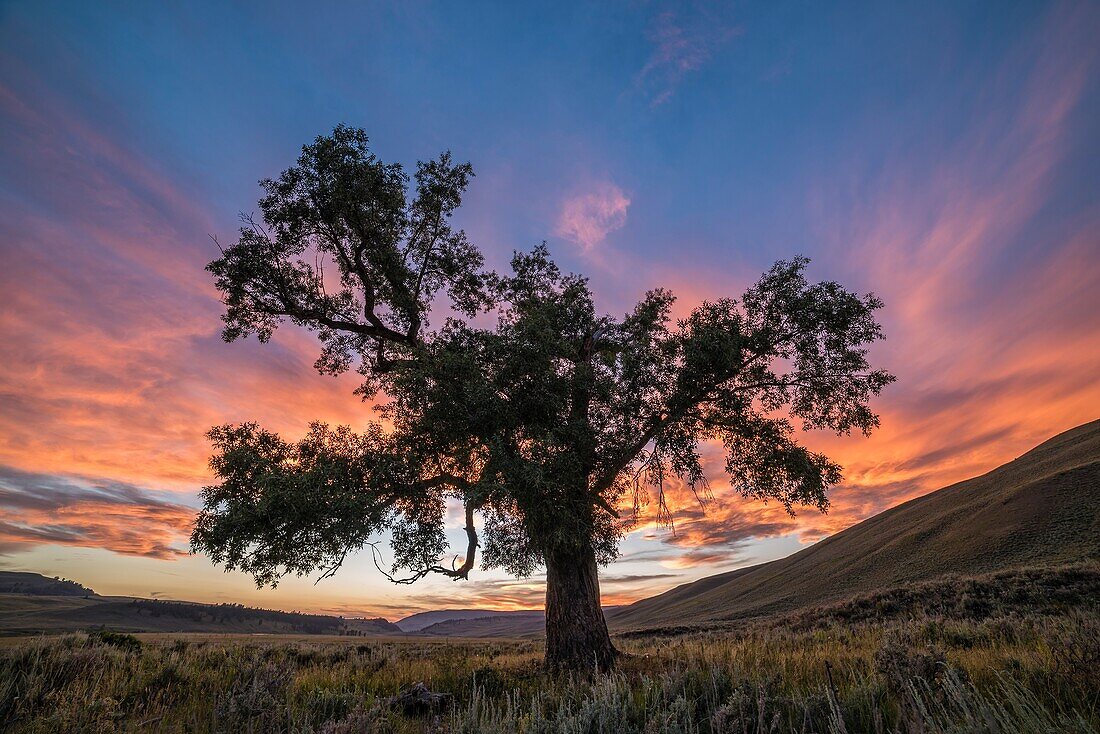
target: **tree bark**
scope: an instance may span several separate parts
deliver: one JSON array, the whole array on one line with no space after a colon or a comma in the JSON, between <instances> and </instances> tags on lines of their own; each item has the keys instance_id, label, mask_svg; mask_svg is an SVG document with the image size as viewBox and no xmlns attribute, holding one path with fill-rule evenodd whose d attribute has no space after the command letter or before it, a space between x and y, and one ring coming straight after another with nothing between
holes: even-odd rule
<instances>
[{"instance_id":1,"label":"tree bark","mask_svg":"<svg viewBox=\"0 0 1100 734\"><path fill-rule=\"evenodd\" d=\"M546 638L545 661L547 668L553 671L610 670L613 666L618 653L611 641L601 606L597 564L591 544L586 543L580 548L553 551L546 556L547 581L546 588Z\"/></svg>"}]
</instances>

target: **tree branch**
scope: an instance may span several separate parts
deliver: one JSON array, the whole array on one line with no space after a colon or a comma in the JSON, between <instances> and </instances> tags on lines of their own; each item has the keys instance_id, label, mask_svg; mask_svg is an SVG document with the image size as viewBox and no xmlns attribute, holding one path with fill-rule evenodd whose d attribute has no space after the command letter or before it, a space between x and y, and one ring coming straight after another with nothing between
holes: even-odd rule
<instances>
[{"instance_id":1,"label":"tree branch","mask_svg":"<svg viewBox=\"0 0 1100 734\"><path fill-rule=\"evenodd\" d=\"M407 577L395 577L383 568L381 562L381 555L376 543L368 543L372 550L373 559L376 567L388 580L396 584L407 585L412 584L431 573L437 573L455 579L467 580L469 572L474 568L476 553L479 542L474 522L474 516L475 506L471 503L465 503L465 530L468 539L467 552L462 565L457 568L448 568L435 563L427 565Z\"/></svg>"}]
</instances>

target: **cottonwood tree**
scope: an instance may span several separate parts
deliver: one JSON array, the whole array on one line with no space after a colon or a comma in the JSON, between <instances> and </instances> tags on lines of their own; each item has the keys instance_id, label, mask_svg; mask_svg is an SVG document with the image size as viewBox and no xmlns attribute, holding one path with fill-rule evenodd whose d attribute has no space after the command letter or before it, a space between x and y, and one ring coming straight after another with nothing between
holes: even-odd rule
<instances>
[{"instance_id":1,"label":"cottonwood tree","mask_svg":"<svg viewBox=\"0 0 1100 734\"><path fill-rule=\"evenodd\" d=\"M446 154L416 167L413 192L402 166L382 162L370 151L364 131L342 126L304 147L300 159L277 179L262 181L261 220L246 219L238 240L208 266L224 298L226 342L254 333L262 343L285 321L316 332L322 348L315 367L326 375L358 370L362 399L379 397L382 421L354 430L315 422L304 437L291 442L252 423L216 427L209 434L216 452L210 463L219 483L205 488L192 539L193 550L273 586L284 574L334 573L349 554L368 548L389 580L407 584L431 574L466 580L481 549L481 565L524 577L543 567L546 573L546 663L552 668L612 667L616 655L600 605L598 567L616 557L617 542L652 495L660 521L669 517L664 484L675 478L705 499L707 480L699 451L701 441L722 444L729 481L745 497L826 509L828 488L841 480L841 467L796 442L796 422L804 428L868 432L879 424L867 401L894 378L869 366L865 346L883 336L873 314L882 304L873 295L857 296L833 282L807 283L804 258L777 263L740 297L704 302L679 321L672 318L673 294L652 290L622 318L598 313L586 278L559 271L544 245L514 256L508 273L488 272L478 249L449 224L473 172ZM449 499L464 508L466 547L451 563L444 531ZM377 540L389 533L392 557L385 562Z\"/></svg>"}]
</instances>

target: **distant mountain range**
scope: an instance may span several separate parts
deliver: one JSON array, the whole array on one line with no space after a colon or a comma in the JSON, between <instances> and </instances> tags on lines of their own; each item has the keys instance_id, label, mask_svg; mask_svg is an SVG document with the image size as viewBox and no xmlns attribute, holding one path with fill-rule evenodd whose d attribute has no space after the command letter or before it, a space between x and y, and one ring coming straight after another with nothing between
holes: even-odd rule
<instances>
[{"instance_id":1,"label":"distant mountain range","mask_svg":"<svg viewBox=\"0 0 1100 734\"><path fill-rule=\"evenodd\" d=\"M502 611L478 609L439 610L415 614L394 623L382 618L350 618L262 609L235 604L208 604L183 601L97 595L92 589L69 580L49 578L35 573L0 571L0 635L9 635L72 631L101 627L128 632L188 632L397 636L409 634L428 636L527 636L543 633L543 611Z\"/></svg>"},{"instance_id":2,"label":"distant mountain range","mask_svg":"<svg viewBox=\"0 0 1100 734\"><path fill-rule=\"evenodd\" d=\"M1013 461L986 474L928 494L888 510L783 559L701 579L625 607L604 608L611 629L620 633L705 625L786 613L927 582L948 574L975 576L1025 567L1062 565L1100 560L1100 420L1057 435ZM528 636L543 634L543 612L461 609L420 612L393 623L383 619L353 619L251 608L233 604L212 605L189 602L100 596L77 582L21 572L0 572L0 634L55 632L101 627L127 631L459 636L463 637Z\"/></svg>"},{"instance_id":3,"label":"distant mountain range","mask_svg":"<svg viewBox=\"0 0 1100 734\"><path fill-rule=\"evenodd\" d=\"M100 627L131 632L192 632L237 633L364 635L401 635L401 630L385 619L354 619L252 608L237 604L203 604L194 602L97 595L90 589L71 581L50 578L27 572L0 572L0 634L7 635L72 631Z\"/></svg>"},{"instance_id":4,"label":"distant mountain range","mask_svg":"<svg viewBox=\"0 0 1100 734\"><path fill-rule=\"evenodd\" d=\"M411 615L395 622L396 626L406 633L445 634L453 625L492 626L491 620L497 621L501 628L506 628L513 620L537 618L540 629L544 616L542 610L503 611L478 609L454 609L422 612Z\"/></svg>"}]
</instances>

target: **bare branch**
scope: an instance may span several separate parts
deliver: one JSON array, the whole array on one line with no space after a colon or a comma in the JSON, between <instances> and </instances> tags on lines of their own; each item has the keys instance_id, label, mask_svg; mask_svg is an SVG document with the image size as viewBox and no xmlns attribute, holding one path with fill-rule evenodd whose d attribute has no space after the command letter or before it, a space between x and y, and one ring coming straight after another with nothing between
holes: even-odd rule
<instances>
[{"instance_id":1,"label":"bare branch","mask_svg":"<svg viewBox=\"0 0 1100 734\"><path fill-rule=\"evenodd\" d=\"M474 505L466 502L465 509L465 530L468 540L467 552L462 565L457 568L453 567L458 558L453 559L451 568L444 567L437 563L427 564L407 577L395 577L384 569L382 565L382 557L376 543L368 543L372 550L372 554L375 566L388 580L396 584L406 585L414 583L431 573L437 573L456 580L460 579L466 580L475 563L476 552L479 545L479 541L474 522Z\"/></svg>"}]
</instances>

